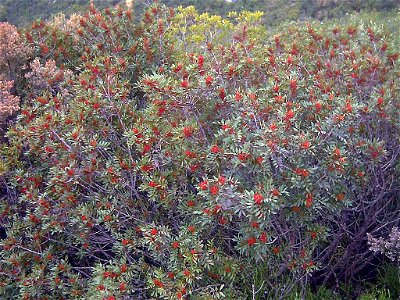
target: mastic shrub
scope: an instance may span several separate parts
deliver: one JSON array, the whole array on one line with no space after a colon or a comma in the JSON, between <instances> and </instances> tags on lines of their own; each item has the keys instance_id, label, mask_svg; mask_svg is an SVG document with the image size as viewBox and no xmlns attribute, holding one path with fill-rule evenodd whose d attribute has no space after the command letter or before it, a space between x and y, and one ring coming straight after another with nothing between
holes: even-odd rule
<instances>
[{"instance_id":1,"label":"mastic shrub","mask_svg":"<svg viewBox=\"0 0 400 300\"><path fill-rule=\"evenodd\" d=\"M329 28L301 23L288 27L286 32L271 36L259 24L262 13L231 14L228 19L198 13L192 8L173 10L154 4L144 13L139 24L132 22L133 11L120 8L99 11L94 7L67 27L37 21L24 33L37 58L31 63L24 88L27 95L15 125L8 133L8 142L2 149L6 195L2 203L1 224L5 230L1 253L0 274L3 297L26 299L214 299L278 298L287 296L294 287L304 286L319 276L330 285L332 279L350 280L369 263L358 259L369 254L366 232L378 235L386 233L391 223L398 221L399 89L399 55L391 46L390 36L377 26L354 25Z\"/></svg>"}]
</instances>

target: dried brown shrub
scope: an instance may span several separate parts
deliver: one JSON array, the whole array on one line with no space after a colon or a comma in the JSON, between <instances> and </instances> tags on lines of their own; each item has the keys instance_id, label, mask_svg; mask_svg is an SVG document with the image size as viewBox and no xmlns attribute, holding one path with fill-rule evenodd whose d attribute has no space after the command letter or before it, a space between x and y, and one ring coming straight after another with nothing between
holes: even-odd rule
<instances>
[{"instance_id":1,"label":"dried brown shrub","mask_svg":"<svg viewBox=\"0 0 400 300\"><path fill-rule=\"evenodd\" d=\"M56 66L55 60L48 60L43 65L38 58L34 59L30 65L31 71L24 76L28 81L29 84L32 89L38 96L45 92L50 92L55 95L58 93L62 93L65 97L67 92L66 88L65 83L72 75L72 71L68 70L63 70Z\"/></svg>"},{"instance_id":2,"label":"dried brown shrub","mask_svg":"<svg viewBox=\"0 0 400 300\"><path fill-rule=\"evenodd\" d=\"M13 85L13 81L7 81L0 77L0 123L3 123L6 118L11 115L19 109L19 106L20 98L11 94L10 91L12 89Z\"/></svg>"},{"instance_id":3,"label":"dried brown shrub","mask_svg":"<svg viewBox=\"0 0 400 300\"><path fill-rule=\"evenodd\" d=\"M18 32L16 27L8 23L0 23L0 73L8 79L15 79L15 73L18 67L26 61L26 59L30 57L33 52L32 48L26 44Z\"/></svg>"}]
</instances>

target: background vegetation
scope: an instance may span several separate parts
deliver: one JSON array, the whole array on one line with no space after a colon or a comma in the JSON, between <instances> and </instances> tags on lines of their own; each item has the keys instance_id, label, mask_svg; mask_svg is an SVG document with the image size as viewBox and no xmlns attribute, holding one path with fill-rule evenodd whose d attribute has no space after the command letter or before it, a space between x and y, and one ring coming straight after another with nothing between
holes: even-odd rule
<instances>
[{"instance_id":1,"label":"background vegetation","mask_svg":"<svg viewBox=\"0 0 400 300\"><path fill-rule=\"evenodd\" d=\"M385 12L400 8L400 3L396 0L287 0L238 0L230 2L223 0L160 0L159 2L172 7L194 5L199 12L205 12L226 17L230 11L260 11L264 12L263 24L270 26L274 26L285 21L296 20L300 20L336 18L349 14L361 12ZM84 11L88 7L89 0L25 0L21 1L7 0L0 0L0 21L6 21L19 26L25 26L38 18L48 19L51 16L61 12L67 15L76 12ZM93 3L100 8L117 5L124 5L125 0L93 0ZM139 15L151 1L145 0L137 0L132 2L134 2L136 14Z\"/></svg>"}]
</instances>

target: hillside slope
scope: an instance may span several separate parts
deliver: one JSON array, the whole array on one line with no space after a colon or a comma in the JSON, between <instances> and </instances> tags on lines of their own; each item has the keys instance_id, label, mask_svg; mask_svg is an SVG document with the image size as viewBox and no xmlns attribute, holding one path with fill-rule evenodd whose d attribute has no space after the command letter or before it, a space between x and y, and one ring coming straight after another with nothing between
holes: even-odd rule
<instances>
[{"instance_id":1,"label":"hillside slope","mask_svg":"<svg viewBox=\"0 0 400 300\"><path fill-rule=\"evenodd\" d=\"M231 11L240 11L245 10L254 11L259 10L265 13L264 21L266 25L273 26L282 22L290 20L302 20L312 18L321 19L339 17L343 16L347 13L366 11L386 11L395 9L400 7L400 2L396 0L370 0L366 1L352 0L288 0L239 0L230 2L223 0L159 0L170 7L194 5L199 12L208 12L219 15L225 16ZM6 21L18 26L24 26L29 25L34 19L41 18L47 20L53 15L61 12L68 15L75 12L82 12L88 5L90 0L0 0L0 21ZM117 5L125 5L125 0L93 0L94 4L100 8ZM147 5L154 1L148 0L134 0L138 16Z\"/></svg>"}]
</instances>

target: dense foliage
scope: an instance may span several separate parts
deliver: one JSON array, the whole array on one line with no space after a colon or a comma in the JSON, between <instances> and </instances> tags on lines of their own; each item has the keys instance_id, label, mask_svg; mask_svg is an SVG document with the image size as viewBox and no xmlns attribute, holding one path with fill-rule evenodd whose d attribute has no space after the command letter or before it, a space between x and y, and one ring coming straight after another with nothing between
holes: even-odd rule
<instances>
[{"instance_id":1,"label":"dense foliage","mask_svg":"<svg viewBox=\"0 0 400 300\"><path fill-rule=\"evenodd\" d=\"M144 11L140 22L134 22L134 11L125 7L98 9L92 5L84 15L35 22L17 38L24 40L27 65L20 68L16 93L22 98L21 109L9 129L1 150L2 192L0 223L3 229L0 268L0 294L7 299L173 299L281 299L297 293L304 298L310 286L336 286L354 281L372 270L381 257L370 251L368 241L387 236L399 222L400 86L399 54L393 37L379 25L354 21L342 26L296 23L273 35L267 32L260 12L231 13L227 18L199 13L192 7L173 9L155 3ZM4 91L10 93L10 82Z\"/></svg>"}]
</instances>

